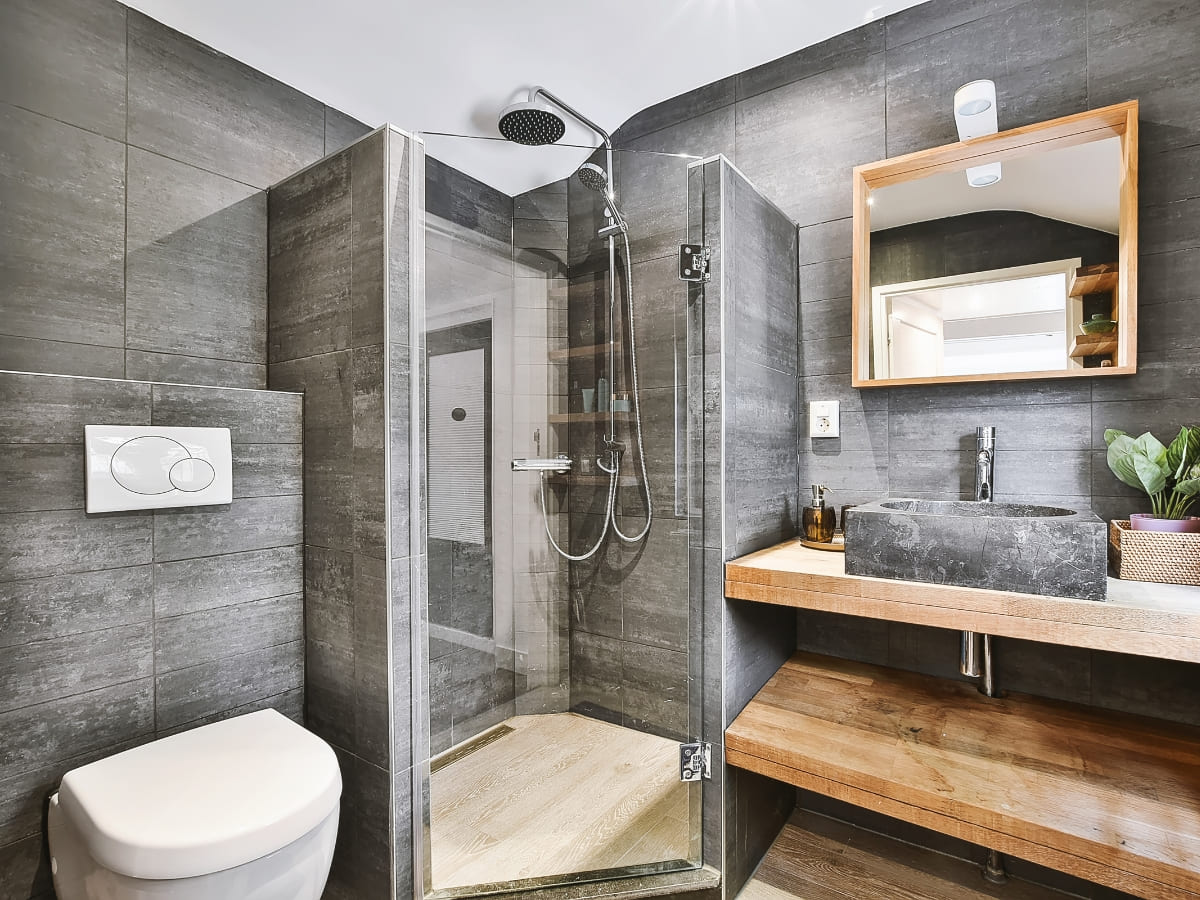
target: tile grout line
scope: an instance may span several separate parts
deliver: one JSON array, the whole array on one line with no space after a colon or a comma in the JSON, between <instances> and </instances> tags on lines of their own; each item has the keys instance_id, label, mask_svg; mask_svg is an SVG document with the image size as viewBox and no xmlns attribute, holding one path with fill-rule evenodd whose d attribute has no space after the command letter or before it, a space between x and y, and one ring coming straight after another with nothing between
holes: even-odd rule
<instances>
[{"instance_id":1,"label":"tile grout line","mask_svg":"<svg viewBox=\"0 0 1200 900\"><path fill-rule=\"evenodd\" d=\"M122 148L124 165L123 192L123 216L122 303L122 374L127 377L129 373L128 346L128 318L129 242L129 18L127 10L124 15L125 28L124 129L123 144Z\"/></svg>"}]
</instances>

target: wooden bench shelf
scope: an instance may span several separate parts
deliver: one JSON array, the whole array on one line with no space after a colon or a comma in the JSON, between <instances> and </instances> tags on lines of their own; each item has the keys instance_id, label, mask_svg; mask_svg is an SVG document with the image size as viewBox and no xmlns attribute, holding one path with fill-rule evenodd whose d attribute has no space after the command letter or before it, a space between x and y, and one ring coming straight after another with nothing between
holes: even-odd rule
<instances>
[{"instance_id":1,"label":"wooden bench shelf","mask_svg":"<svg viewBox=\"0 0 1200 900\"><path fill-rule=\"evenodd\" d=\"M593 345L575 346L549 351L548 358L552 361L556 361L603 356L609 352L611 346L607 343ZM615 354L619 356L623 354L623 350L619 341L612 349Z\"/></svg>"},{"instance_id":2,"label":"wooden bench shelf","mask_svg":"<svg viewBox=\"0 0 1200 900\"><path fill-rule=\"evenodd\" d=\"M1036 641L1200 663L1200 588L1108 579L1108 601L1098 602L846 575L844 555L803 548L798 541L790 541L732 561L726 564L726 596L737 599L959 630L966 630Z\"/></svg>"},{"instance_id":3,"label":"wooden bench shelf","mask_svg":"<svg viewBox=\"0 0 1200 900\"><path fill-rule=\"evenodd\" d=\"M547 421L551 424L565 424L588 423L598 424L607 423L610 419L610 413L606 411L585 413L581 412L569 413L553 413L549 415ZM612 414L614 421L623 422L630 420L631 412L616 412Z\"/></svg>"},{"instance_id":4,"label":"wooden bench shelf","mask_svg":"<svg viewBox=\"0 0 1200 900\"><path fill-rule=\"evenodd\" d=\"M1048 888L1014 879L999 887L984 881L978 865L808 812L799 812L785 825L750 882L736 900L945 900L1069 900L1068 895Z\"/></svg>"},{"instance_id":5,"label":"wooden bench shelf","mask_svg":"<svg viewBox=\"0 0 1200 900\"><path fill-rule=\"evenodd\" d=\"M725 735L726 763L1152 900L1200 899L1200 730L1016 694L1000 699L986 699L970 684L810 654L798 654L788 661L732 723Z\"/></svg>"}]
</instances>

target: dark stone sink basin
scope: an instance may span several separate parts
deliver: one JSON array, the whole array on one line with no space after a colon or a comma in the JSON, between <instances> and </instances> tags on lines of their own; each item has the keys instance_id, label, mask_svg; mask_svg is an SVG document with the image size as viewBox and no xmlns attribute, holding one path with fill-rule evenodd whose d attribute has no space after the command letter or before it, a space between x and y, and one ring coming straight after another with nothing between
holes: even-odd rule
<instances>
[{"instance_id":1,"label":"dark stone sink basin","mask_svg":"<svg viewBox=\"0 0 1200 900\"><path fill-rule=\"evenodd\" d=\"M1016 503L989 503L891 498L849 509L844 524L846 543L846 570L848 574L1094 600L1105 600L1107 588L1106 524L1091 511Z\"/></svg>"},{"instance_id":2,"label":"dark stone sink basin","mask_svg":"<svg viewBox=\"0 0 1200 900\"><path fill-rule=\"evenodd\" d=\"M1024 518L1078 516L1077 511L1066 508L1012 503L986 503L967 501L948 501L896 499L880 501L878 505L888 510L931 515L977 517Z\"/></svg>"}]
</instances>

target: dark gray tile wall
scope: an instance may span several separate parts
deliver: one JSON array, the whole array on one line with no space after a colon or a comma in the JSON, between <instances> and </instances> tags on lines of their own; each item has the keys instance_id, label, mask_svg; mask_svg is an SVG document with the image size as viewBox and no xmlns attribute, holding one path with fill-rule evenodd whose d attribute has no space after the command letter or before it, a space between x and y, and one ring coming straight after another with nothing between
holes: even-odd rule
<instances>
[{"instance_id":1,"label":"dark gray tile wall","mask_svg":"<svg viewBox=\"0 0 1200 900\"><path fill-rule=\"evenodd\" d=\"M366 132L362 124L112 0L14 0L0 7L0 208L0 369L250 388L266 385L266 187Z\"/></svg>"},{"instance_id":2,"label":"dark gray tile wall","mask_svg":"<svg viewBox=\"0 0 1200 900\"><path fill-rule=\"evenodd\" d=\"M304 683L300 471L302 412L299 395L0 372L0 548L0 729L6 736L0 766L0 895L22 900L50 889L43 843L45 802L65 771L145 741L269 705L301 721ZM235 500L228 506L86 516L84 509L83 424L229 426L233 440Z\"/></svg>"},{"instance_id":3,"label":"dark gray tile wall","mask_svg":"<svg viewBox=\"0 0 1200 900\"><path fill-rule=\"evenodd\" d=\"M268 194L270 351L268 373L272 388L304 392L305 418L303 470L304 508L294 513L304 524L305 592L306 724L337 748L346 784L329 896L382 897L390 896L391 834L389 803L394 772L409 768L408 615L408 447L407 286L410 142L407 137L382 128L270 189ZM392 482L387 482L390 452Z\"/></svg>"}]
</instances>

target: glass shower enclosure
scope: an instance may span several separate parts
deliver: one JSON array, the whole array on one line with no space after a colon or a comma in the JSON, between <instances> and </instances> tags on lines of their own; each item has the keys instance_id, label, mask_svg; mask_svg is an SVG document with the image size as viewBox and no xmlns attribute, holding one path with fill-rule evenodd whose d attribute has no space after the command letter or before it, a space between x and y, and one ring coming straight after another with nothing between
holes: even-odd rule
<instances>
[{"instance_id":1,"label":"glass shower enclosure","mask_svg":"<svg viewBox=\"0 0 1200 900\"><path fill-rule=\"evenodd\" d=\"M423 561L421 582L413 592L415 882L427 897L465 896L583 881L687 871L703 864L703 781L681 780L681 767L700 769L692 743L703 740L703 624L692 574L702 519L703 304L689 302L689 285L679 278L679 248L687 239L687 148L634 147L617 151L611 172L603 153L595 154L578 174L511 197L438 160L448 141L473 141L477 151L564 154L578 163L578 148L497 146L481 139L428 136L425 171L424 308L413 318L413 361L422 384L412 484L421 486L412 553Z\"/></svg>"}]
</instances>

